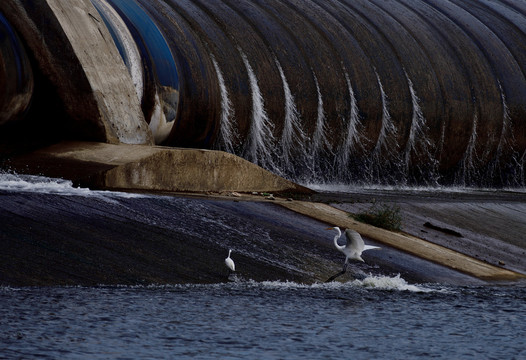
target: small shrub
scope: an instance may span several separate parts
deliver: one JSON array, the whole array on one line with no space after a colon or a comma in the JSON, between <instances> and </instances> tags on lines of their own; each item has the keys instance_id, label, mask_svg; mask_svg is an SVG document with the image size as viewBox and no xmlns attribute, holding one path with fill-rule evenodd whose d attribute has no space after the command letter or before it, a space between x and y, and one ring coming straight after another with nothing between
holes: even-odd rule
<instances>
[{"instance_id":1,"label":"small shrub","mask_svg":"<svg viewBox=\"0 0 526 360\"><path fill-rule=\"evenodd\" d=\"M371 225L389 230L400 230L402 220L400 212L400 207L396 205L383 204L377 205L375 202L368 211L360 213L350 216L357 220Z\"/></svg>"}]
</instances>

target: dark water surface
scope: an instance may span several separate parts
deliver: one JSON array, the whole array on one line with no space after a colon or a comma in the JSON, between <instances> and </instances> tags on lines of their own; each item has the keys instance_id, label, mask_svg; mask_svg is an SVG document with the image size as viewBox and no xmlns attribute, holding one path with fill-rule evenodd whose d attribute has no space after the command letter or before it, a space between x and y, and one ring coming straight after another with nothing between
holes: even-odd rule
<instances>
[{"instance_id":1,"label":"dark water surface","mask_svg":"<svg viewBox=\"0 0 526 360\"><path fill-rule=\"evenodd\" d=\"M307 286L294 283L272 282L235 282L217 285L193 285L130 287L92 287L0 288L0 355L4 358L123 358L274 359L382 358L387 359L430 358L459 359L517 359L526 357L526 287L445 287L438 285L409 285L400 277L371 277L360 281Z\"/></svg>"}]
</instances>

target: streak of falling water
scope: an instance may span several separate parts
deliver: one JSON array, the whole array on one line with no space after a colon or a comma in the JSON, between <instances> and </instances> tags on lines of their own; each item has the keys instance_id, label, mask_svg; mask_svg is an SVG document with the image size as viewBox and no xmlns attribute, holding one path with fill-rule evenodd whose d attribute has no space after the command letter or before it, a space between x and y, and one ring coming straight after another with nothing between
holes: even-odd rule
<instances>
[{"instance_id":1,"label":"streak of falling water","mask_svg":"<svg viewBox=\"0 0 526 360\"><path fill-rule=\"evenodd\" d=\"M488 169L488 178L494 178L495 176L499 176L502 178L499 180L504 180L502 177L504 169L502 168L507 165L501 163L501 159L503 154L506 149L510 150L512 153L512 144L514 140L513 132L511 128L511 120L509 114L509 110L506 99L506 96L502 87L499 80L498 83L501 95L501 100L503 108L502 121L502 127L500 136L499 141L491 162Z\"/></svg>"},{"instance_id":2,"label":"streak of falling water","mask_svg":"<svg viewBox=\"0 0 526 360\"><path fill-rule=\"evenodd\" d=\"M248 74L252 98L252 115L248 138L243 150L243 157L248 160L267 169L272 169L275 173L277 169L272 159L272 152L275 141L273 134L273 125L268 118L264 105L264 101L259 87L257 78L245 54L239 49L242 58Z\"/></svg>"},{"instance_id":3,"label":"streak of falling water","mask_svg":"<svg viewBox=\"0 0 526 360\"><path fill-rule=\"evenodd\" d=\"M211 57L217 76L221 94L221 112L219 136L214 147L217 149L232 153L234 153L234 143L238 137L237 131L234 128L234 113L229 95L225 83L223 75L215 58L212 54Z\"/></svg>"},{"instance_id":4,"label":"streak of falling water","mask_svg":"<svg viewBox=\"0 0 526 360\"><path fill-rule=\"evenodd\" d=\"M412 116L409 136L404 153L404 171L407 175L412 165L411 160L413 155L419 158L418 164L419 172L421 177L427 177L428 182L432 181L435 185L438 180L436 176L438 163L433 155L431 150L433 146L427 135L428 128L426 124L426 120L420 106L420 100L417 95L414 86L407 73L405 73L411 95L412 105Z\"/></svg>"},{"instance_id":5,"label":"streak of falling water","mask_svg":"<svg viewBox=\"0 0 526 360\"><path fill-rule=\"evenodd\" d=\"M419 100L414 89L412 81L406 76L407 79L411 96L412 104L412 115L411 124L408 141L407 141L404 153L404 161L406 169L410 167L411 153L416 151L417 139L423 139L427 146L429 143L425 138L425 129L426 131L425 119L423 115L419 104Z\"/></svg>"},{"instance_id":6,"label":"streak of falling water","mask_svg":"<svg viewBox=\"0 0 526 360\"><path fill-rule=\"evenodd\" d=\"M294 97L292 94L283 70L278 60L275 58L275 62L280 74L282 80L285 99L285 113L284 126L281 138L281 148L282 154L281 161L283 172L290 172L292 165L291 159L292 157L292 150L293 148L296 154L305 154L305 143L306 137L302 128L300 116L296 106Z\"/></svg>"},{"instance_id":7,"label":"streak of falling water","mask_svg":"<svg viewBox=\"0 0 526 360\"><path fill-rule=\"evenodd\" d=\"M464 186L473 178L475 169L474 166L475 158L476 156L475 149L477 138L477 133L478 117L476 113L474 114L472 132L467 148L461 161L461 166L455 180L455 184Z\"/></svg>"},{"instance_id":8,"label":"streak of falling water","mask_svg":"<svg viewBox=\"0 0 526 360\"><path fill-rule=\"evenodd\" d=\"M503 122L501 134L497 150L497 156L501 156L503 151L505 147L510 146L509 141L513 142L514 140L513 132L511 128L511 121L509 113L509 109L507 103L506 96L499 81L499 86L501 93L501 99L503 107Z\"/></svg>"},{"instance_id":9,"label":"streak of falling water","mask_svg":"<svg viewBox=\"0 0 526 360\"><path fill-rule=\"evenodd\" d=\"M382 107L382 122L380 132L370 160L370 169L369 173L371 178L370 181L381 181L384 179L384 175L389 175L390 170L386 168L387 156L390 156L390 163L396 166L399 162L398 157L398 145L396 141L397 130L396 130L389 112L389 102L381 81L379 74L376 72L377 81L381 93Z\"/></svg>"},{"instance_id":10,"label":"streak of falling water","mask_svg":"<svg viewBox=\"0 0 526 360\"><path fill-rule=\"evenodd\" d=\"M309 169L311 181L321 181L326 180L320 178L323 172L320 161L326 158L331 152L331 146L327 138L326 119L326 115L324 109L324 103L317 76L312 69L313 78L316 86L318 103L317 106L317 115L315 128L309 148L307 165Z\"/></svg>"},{"instance_id":11,"label":"streak of falling water","mask_svg":"<svg viewBox=\"0 0 526 360\"><path fill-rule=\"evenodd\" d=\"M523 187L524 186L526 185L526 175L525 171L526 157L526 150L525 150L522 155L519 161L519 165L520 183Z\"/></svg>"},{"instance_id":12,"label":"streak of falling water","mask_svg":"<svg viewBox=\"0 0 526 360\"><path fill-rule=\"evenodd\" d=\"M363 149L363 142L366 140L359 134L362 127L359 116L359 111L356 99L348 73L345 71L345 77L349 93L350 101L350 109L345 137L342 145L338 151L338 155L336 159L337 163L337 170L341 174L339 178L350 175L348 169L350 157L356 153L357 149Z\"/></svg>"}]
</instances>

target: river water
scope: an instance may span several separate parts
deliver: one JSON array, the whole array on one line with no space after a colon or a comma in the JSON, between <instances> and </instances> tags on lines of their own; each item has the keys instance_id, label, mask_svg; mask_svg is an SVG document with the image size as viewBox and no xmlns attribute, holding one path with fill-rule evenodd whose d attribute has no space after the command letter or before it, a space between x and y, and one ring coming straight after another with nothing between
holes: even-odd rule
<instances>
[{"instance_id":1,"label":"river water","mask_svg":"<svg viewBox=\"0 0 526 360\"><path fill-rule=\"evenodd\" d=\"M94 286L0 287L0 358L13 359L63 359L134 359L139 358L162 359L327 359L331 358L384 359L439 358L450 359L526 359L526 284L520 283L505 286L418 282L405 279L403 275L369 274L363 278L341 282L304 284L284 281L255 281L243 276L231 276L230 282L213 284L152 285L130 286ZM121 200L111 202L115 208L128 204L132 195L94 192L84 189L73 189L69 183L42 178L23 177L4 174L0 178L0 189L6 194L26 194L17 199L33 206L28 193L46 193L45 197L33 197L40 202L59 201L66 193L89 204L92 198L122 196ZM178 203L172 199L155 197L152 201Z\"/></svg>"},{"instance_id":2,"label":"river water","mask_svg":"<svg viewBox=\"0 0 526 360\"><path fill-rule=\"evenodd\" d=\"M442 358L447 359L518 359L526 357L526 287L446 287L436 284L409 284L399 277L373 277L346 283L304 285L284 282L233 282L228 284L130 287L84 287L0 288L0 355L5 358L105 358L134 359L138 358L247 359L327 359L331 358L378 359Z\"/></svg>"}]
</instances>

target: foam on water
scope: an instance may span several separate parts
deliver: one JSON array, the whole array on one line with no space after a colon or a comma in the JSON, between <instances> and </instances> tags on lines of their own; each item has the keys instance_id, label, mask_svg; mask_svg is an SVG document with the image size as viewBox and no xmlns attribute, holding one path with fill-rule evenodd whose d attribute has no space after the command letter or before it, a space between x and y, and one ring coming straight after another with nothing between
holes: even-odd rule
<instances>
[{"instance_id":1,"label":"foam on water","mask_svg":"<svg viewBox=\"0 0 526 360\"><path fill-rule=\"evenodd\" d=\"M471 187L462 185L452 186L421 186L399 185L385 185L377 184L365 185L341 183L302 183L302 185L319 192L342 193L350 193L364 191L389 191L412 192L416 193L421 192L459 193L469 194L479 192L494 192L496 193L505 192L526 193L526 188L522 187L514 188L510 187L497 190L492 188L476 187Z\"/></svg>"},{"instance_id":2,"label":"foam on water","mask_svg":"<svg viewBox=\"0 0 526 360\"><path fill-rule=\"evenodd\" d=\"M88 188L74 187L72 181L56 178L52 178L35 175L28 175L4 172L0 171L0 190L22 192L26 192L52 194L76 196L105 197L111 197L132 198L145 197L142 195L132 193L105 191L96 191Z\"/></svg>"},{"instance_id":3,"label":"foam on water","mask_svg":"<svg viewBox=\"0 0 526 360\"><path fill-rule=\"evenodd\" d=\"M302 284L293 282L269 281L258 283L253 283L268 289L277 289L281 288L286 289L310 289L308 288L316 289L337 290L351 288L363 288L379 290L405 291L412 292L426 292L443 291L420 285L412 285L398 275L393 277L369 275L362 280L356 279L345 283L337 282L306 284Z\"/></svg>"},{"instance_id":4,"label":"foam on water","mask_svg":"<svg viewBox=\"0 0 526 360\"><path fill-rule=\"evenodd\" d=\"M356 279L346 282L315 283L311 284L299 283L291 281L264 281L246 280L234 273L231 277L229 283L203 284L177 284L163 285L159 284L141 285L135 285L109 286L112 287L117 287L135 289L145 288L146 289L186 290L224 289L228 288L241 290L242 289L277 290L318 290L339 291L349 289L359 289L389 291L402 291L418 293L429 293L434 292L445 293L451 291L441 287L436 287L432 285L418 284L410 284L399 275L395 276L383 276L369 275L361 280ZM0 287L0 289L5 290L7 288ZM107 286L101 285L101 287L109 287Z\"/></svg>"}]
</instances>

